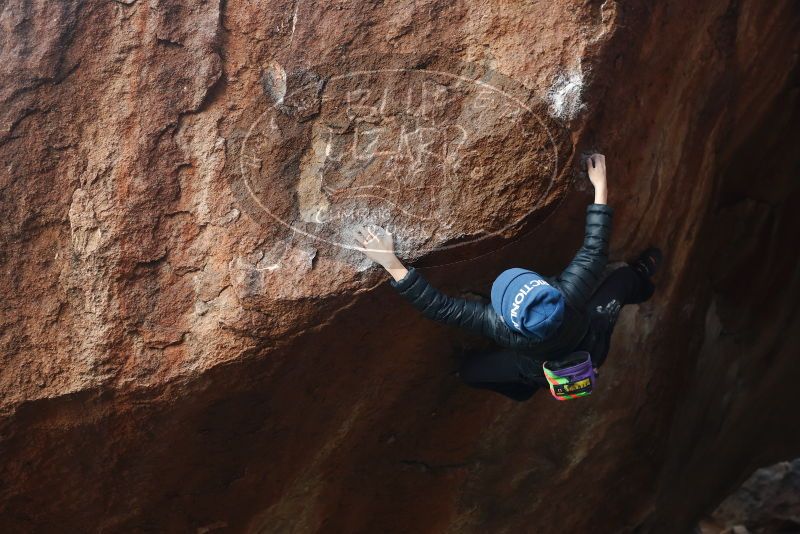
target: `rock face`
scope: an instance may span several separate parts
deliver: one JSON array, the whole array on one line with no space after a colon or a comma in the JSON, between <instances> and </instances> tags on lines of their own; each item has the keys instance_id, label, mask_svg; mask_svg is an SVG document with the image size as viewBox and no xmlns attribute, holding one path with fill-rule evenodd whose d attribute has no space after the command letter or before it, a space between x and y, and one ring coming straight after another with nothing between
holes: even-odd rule
<instances>
[{"instance_id":1,"label":"rock face","mask_svg":"<svg viewBox=\"0 0 800 534\"><path fill-rule=\"evenodd\" d=\"M800 531L800 460L796 459L790 462L782 462L757 470L734 492L730 495L716 508L711 516L700 527L701 534L765 534L777 532L790 533Z\"/></svg>"},{"instance_id":2,"label":"rock face","mask_svg":"<svg viewBox=\"0 0 800 534\"><path fill-rule=\"evenodd\" d=\"M203 2L125 0L69 3L11 0L0 5L0 284L0 526L4 532L539 532L543 531L684 532L760 465L800 455L800 433L793 408L793 377L800 373L798 240L798 52L800 13L792 0L680 0L649 7L640 2L331 1ZM655 242L668 254L655 299L624 310L600 389L591 401L558 404L542 393L523 405L461 386L453 375L453 345L479 342L421 318L350 245L353 226L364 220L394 229L404 256L451 294L486 294L496 273L524 264L548 274L563 267L579 245L588 184L579 167L579 154L592 148L607 153L615 218L611 253L620 260Z\"/></svg>"}]
</instances>

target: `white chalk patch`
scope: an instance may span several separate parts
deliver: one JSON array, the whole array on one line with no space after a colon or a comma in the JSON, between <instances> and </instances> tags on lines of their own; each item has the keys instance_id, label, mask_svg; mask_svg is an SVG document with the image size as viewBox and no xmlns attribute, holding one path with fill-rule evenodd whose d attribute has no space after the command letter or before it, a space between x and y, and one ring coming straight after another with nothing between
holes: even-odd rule
<instances>
[{"instance_id":1,"label":"white chalk patch","mask_svg":"<svg viewBox=\"0 0 800 534\"><path fill-rule=\"evenodd\" d=\"M269 263L267 259L267 255L262 251L258 251L257 254L258 258L255 262L254 267L256 271L273 271L281 267L279 262Z\"/></svg>"},{"instance_id":2,"label":"white chalk patch","mask_svg":"<svg viewBox=\"0 0 800 534\"><path fill-rule=\"evenodd\" d=\"M313 269L313 262L317 255L317 249L312 249L303 251L305 256L306 266L308 270Z\"/></svg>"},{"instance_id":3,"label":"white chalk patch","mask_svg":"<svg viewBox=\"0 0 800 534\"><path fill-rule=\"evenodd\" d=\"M276 105L282 104L287 90L287 86L286 73L283 67L276 61L271 61L264 69L263 85L265 90Z\"/></svg>"},{"instance_id":4,"label":"white chalk patch","mask_svg":"<svg viewBox=\"0 0 800 534\"><path fill-rule=\"evenodd\" d=\"M300 0L295 1L295 5L292 18L292 24L290 40L290 44L291 44L296 28L297 19Z\"/></svg>"},{"instance_id":5,"label":"white chalk patch","mask_svg":"<svg viewBox=\"0 0 800 534\"><path fill-rule=\"evenodd\" d=\"M576 117L583 107L583 103L581 99L583 88L583 74L577 70L569 73L562 73L557 76L553 85L548 94L551 110L554 116L562 119L569 120Z\"/></svg>"},{"instance_id":6,"label":"white chalk patch","mask_svg":"<svg viewBox=\"0 0 800 534\"><path fill-rule=\"evenodd\" d=\"M240 216L240 211L234 207L233 209L223 216L217 219L214 225L221 226L226 226L236 221Z\"/></svg>"},{"instance_id":7,"label":"white chalk patch","mask_svg":"<svg viewBox=\"0 0 800 534\"><path fill-rule=\"evenodd\" d=\"M207 303L201 300L196 300L194 305L196 315L201 316L205 315L208 311L210 307Z\"/></svg>"},{"instance_id":8,"label":"white chalk patch","mask_svg":"<svg viewBox=\"0 0 800 534\"><path fill-rule=\"evenodd\" d=\"M79 188L74 191L71 205L69 211L69 217L71 232L71 238L73 250L82 258L87 258L100 247L103 236L100 228L100 224L95 215L93 199L82 189Z\"/></svg>"},{"instance_id":9,"label":"white chalk patch","mask_svg":"<svg viewBox=\"0 0 800 534\"><path fill-rule=\"evenodd\" d=\"M327 131L326 127L314 124L312 135L312 145L302 157L300 167L300 175L297 186L297 193L298 205L301 221L321 224L326 221L320 217L330 210L330 201L323 187L323 169L330 151L325 133Z\"/></svg>"},{"instance_id":10,"label":"white chalk patch","mask_svg":"<svg viewBox=\"0 0 800 534\"><path fill-rule=\"evenodd\" d=\"M323 224L328 221L321 218L321 216L327 212L327 210L321 207L317 211L314 217L314 222L318 223L319 224Z\"/></svg>"}]
</instances>

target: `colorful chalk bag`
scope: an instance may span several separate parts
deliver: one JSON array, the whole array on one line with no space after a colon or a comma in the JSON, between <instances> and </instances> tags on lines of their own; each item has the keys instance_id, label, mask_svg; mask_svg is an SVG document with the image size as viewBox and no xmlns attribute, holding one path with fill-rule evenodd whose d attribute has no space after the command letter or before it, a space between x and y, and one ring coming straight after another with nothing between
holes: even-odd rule
<instances>
[{"instance_id":1,"label":"colorful chalk bag","mask_svg":"<svg viewBox=\"0 0 800 534\"><path fill-rule=\"evenodd\" d=\"M544 374L554 398L560 401L576 399L590 395L593 389L594 383L597 376L589 353L585 351L579 351L569 355L563 362L543 362L543 368Z\"/></svg>"}]
</instances>

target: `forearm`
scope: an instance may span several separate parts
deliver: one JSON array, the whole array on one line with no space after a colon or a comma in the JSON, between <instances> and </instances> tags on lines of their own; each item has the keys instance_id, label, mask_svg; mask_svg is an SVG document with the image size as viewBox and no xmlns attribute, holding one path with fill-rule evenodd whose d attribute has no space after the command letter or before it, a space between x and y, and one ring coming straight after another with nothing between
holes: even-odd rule
<instances>
[{"instance_id":1,"label":"forearm","mask_svg":"<svg viewBox=\"0 0 800 534\"><path fill-rule=\"evenodd\" d=\"M603 205L607 204L607 185L603 184L595 187L595 196L594 203L597 204L603 204Z\"/></svg>"},{"instance_id":2,"label":"forearm","mask_svg":"<svg viewBox=\"0 0 800 534\"><path fill-rule=\"evenodd\" d=\"M407 269L396 256L395 256L388 261L383 266L393 279L398 282L404 278L408 273Z\"/></svg>"}]
</instances>

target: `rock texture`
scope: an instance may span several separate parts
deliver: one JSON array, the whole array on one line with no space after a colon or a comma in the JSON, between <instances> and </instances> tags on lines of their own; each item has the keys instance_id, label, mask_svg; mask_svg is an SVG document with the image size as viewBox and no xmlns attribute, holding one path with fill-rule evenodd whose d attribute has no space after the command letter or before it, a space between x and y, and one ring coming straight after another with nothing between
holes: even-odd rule
<instances>
[{"instance_id":1,"label":"rock texture","mask_svg":"<svg viewBox=\"0 0 800 534\"><path fill-rule=\"evenodd\" d=\"M9 0L0 4L0 285L0 526L4 532L542 532L556 525L565 532L680 532L689 529L758 466L800 455L792 389L800 367L798 250L798 53L800 10L792 0L680 0L652 5L634 1L479 2L474 0L207 2L125 0L69 3ZM523 405L465 388L452 375L454 345L479 342L423 319L388 288L383 275L347 246L348 228L362 217L397 228L406 258L452 294L485 294L499 270L525 264L547 273L563 267L579 244L588 185L579 168L579 154L597 148L608 154L615 219L612 253L621 259L654 242L668 257L654 300L624 310L600 390L589 402L556 404L544 394ZM366 69L407 73L331 83L334 76ZM426 86L408 73L422 70L458 74L459 83L428 74ZM387 108L377 93L356 94L363 87L394 90ZM359 146L344 159L331 156L330 147ZM363 199L351 193L378 188L391 192ZM481 83L503 90L486 102Z\"/></svg>"},{"instance_id":2,"label":"rock texture","mask_svg":"<svg viewBox=\"0 0 800 534\"><path fill-rule=\"evenodd\" d=\"M757 470L734 492L721 502L711 516L698 527L701 534L760 534L797 532L800 528L800 460L796 459L790 462L783 462Z\"/></svg>"}]
</instances>

